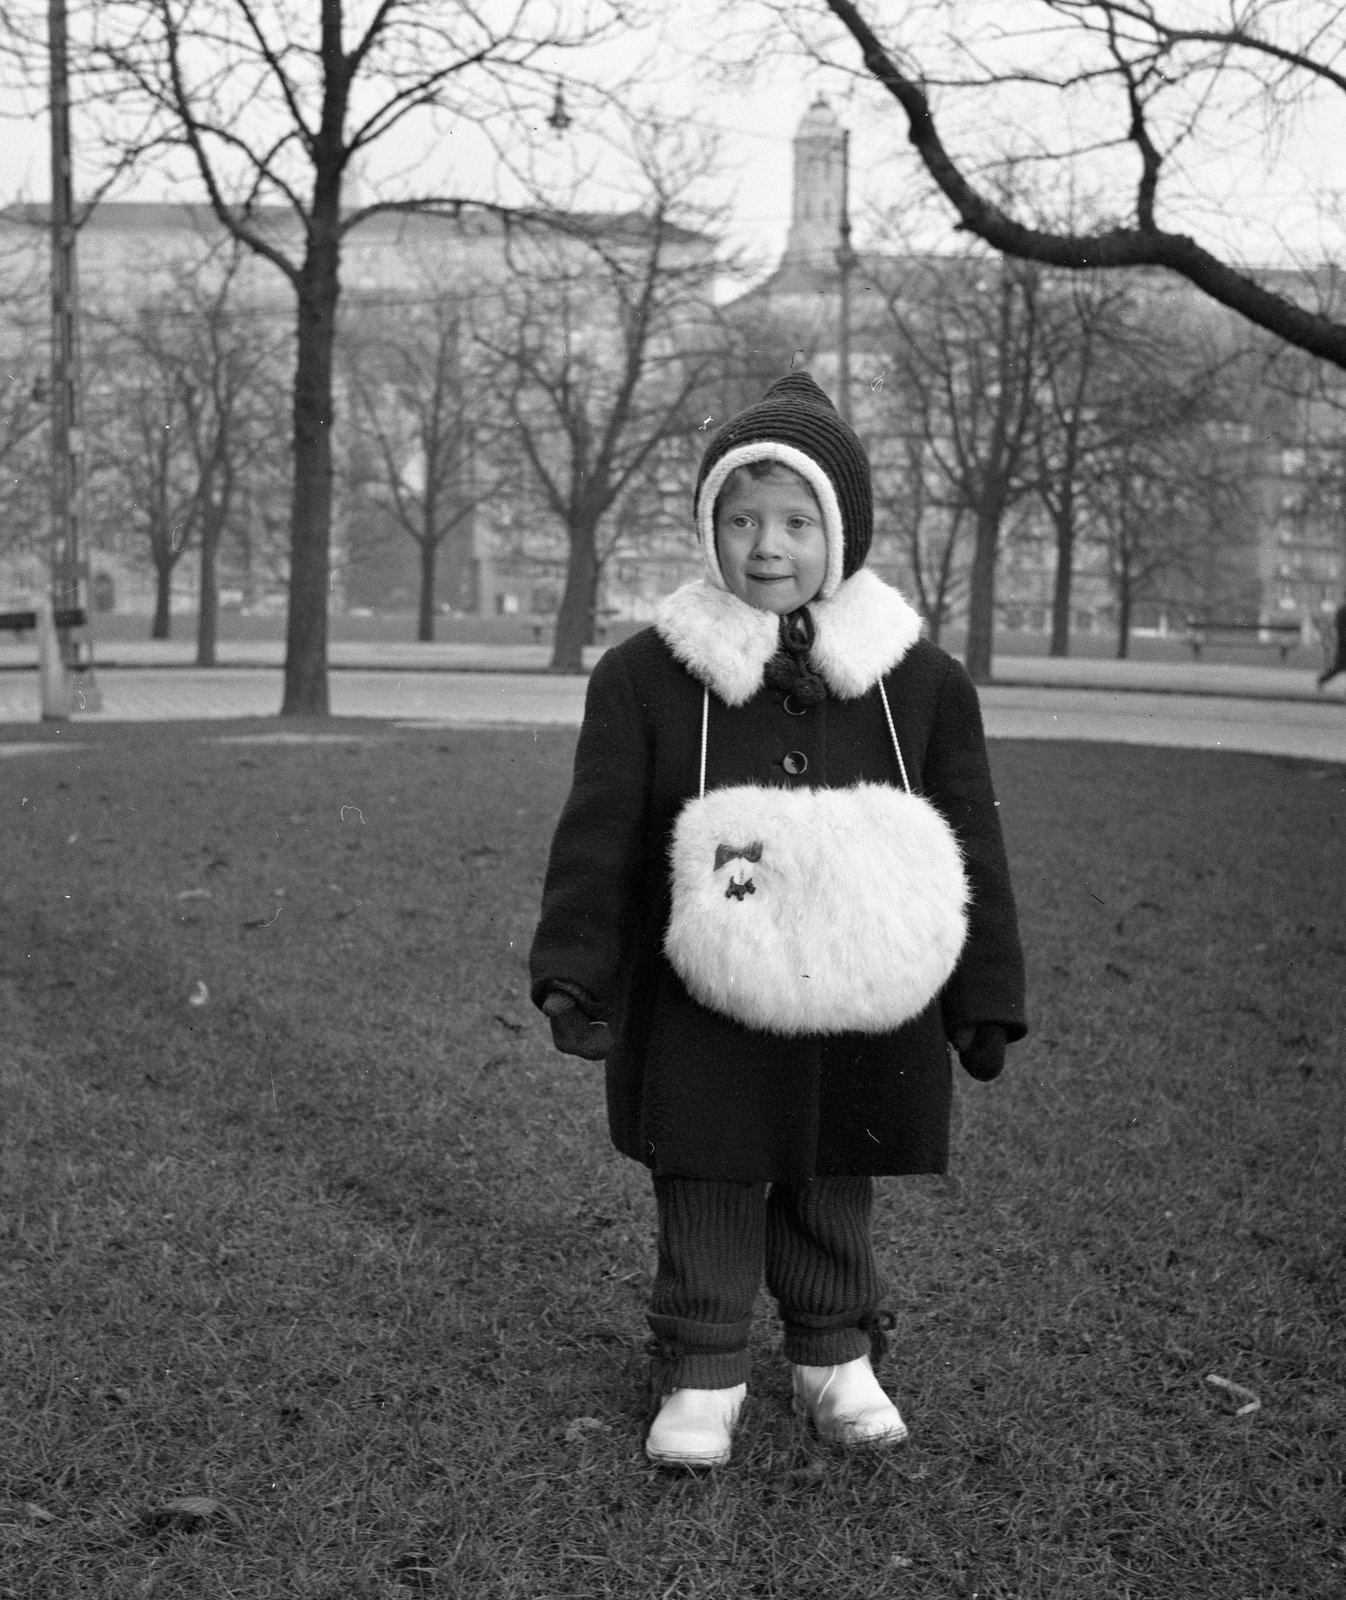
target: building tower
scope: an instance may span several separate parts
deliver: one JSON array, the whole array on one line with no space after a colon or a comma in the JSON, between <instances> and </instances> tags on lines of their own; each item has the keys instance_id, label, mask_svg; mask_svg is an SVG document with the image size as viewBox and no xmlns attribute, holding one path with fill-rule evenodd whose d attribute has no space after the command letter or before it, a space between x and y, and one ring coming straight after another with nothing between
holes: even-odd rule
<instances>
[{"instance_id":1,"label":"building tower","mask_svg":"<svg viewBox=\"0 0 1346 1600\"><path fill-rule=\"evenodd\" d=\"M801 121L793 142L793 193L791 222L781 269L819 273L826 281L835 278L843 195L844 131L826 99L819 94Z\"/></svg>"}]
</instances>

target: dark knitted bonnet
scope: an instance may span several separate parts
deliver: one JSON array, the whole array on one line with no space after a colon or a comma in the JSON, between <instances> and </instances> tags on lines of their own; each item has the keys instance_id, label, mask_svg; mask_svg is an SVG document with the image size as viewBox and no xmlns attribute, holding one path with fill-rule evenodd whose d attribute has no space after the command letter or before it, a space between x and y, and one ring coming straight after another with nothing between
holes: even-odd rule
<instances>
[{"instance_id":1,"label":"dark knitted bonnet","mask_svg":"<svg viewBox=\"0 0 1346 1600\"><path fill-rule=\"evenodd\" d=\"M720 577L713 527L714 501L734 468L755 460L772 459L792 468L809 483L822 509L828 541L828 569L821 596L826 597L864 564L872 540L873 520L870 464L859 439L812 377L800 371L776 380L761 400L728 420L713 436L700 463L694 499L696 525L713 572Z\"/></svg>"}]
</instances>

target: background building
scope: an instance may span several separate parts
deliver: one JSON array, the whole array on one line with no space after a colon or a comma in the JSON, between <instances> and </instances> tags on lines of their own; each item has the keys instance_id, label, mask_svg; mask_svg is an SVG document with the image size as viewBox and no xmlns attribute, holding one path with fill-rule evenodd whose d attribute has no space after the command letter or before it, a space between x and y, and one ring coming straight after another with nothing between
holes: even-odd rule
<instances>
[{"instance_id":1,"label":"background building","mask_svg":"<svg viewBox=\"0 0 1346 1600\"><path fill-rule=\"evenodd\" d=\"M1175 367L1184 344L1229 371L1229 390L1199 423L1203 448L1193 451L1189 501L1219 523L1182 547L1131 595L1131 626L1163 632L1182 630L1189 612L1233 620L1302 621L1306 632L1338 602L1346 573L1346 523L1342 484L1346 474L1346 380L1295 356L1268 377L1274 344L1181 280L1155 271L1095 277L1126 289L1139 325L1171 333ZM729 308L757 364L745 364L746 386L760 388L791 365L806 365L835 396L838 383L842 306L840 257L845 131L821 96L803 116L794 144L793 214L786 249L776 269ZM932 322L935 295L963 294L969 331L977 329L977 300L995 292L991 257L914 256L897 245L858 252L852 262L849 337L853 418L881 477L915 423L894 404L891 306L901 306L913 332ZM1007 628L1048 631L1056 569L1056 532L1040 498L1026 489L1014 495L1003 524L997 578L998 610ZM1085 518L1075 550L1071 622L1074 632L1107 631L1118 624L1117 542ZM912 538L879 510L872 564L909 591L912 586ZM1328 304L1337 286L1306 274L1270 270L1264 277L1281 294ZM1039 294L1066 295L1077 277L1029 268L1038 275ZM1214 486L1196 480L1197 471L1214 474ZM1207 491L1222 488L1218 506Z\"/></svg>"},{"instance_id":2,"label":"background building","mask_svg":"<svg viewBox=\"0 0 1346 1600\"><path fill-rule=\"evenodd\" d=\"M849 344L852 417L875 462L878 509L872 565L948 621L958 618L969 535L966 508L931 464L956 444L959 416L925 407L897 348L951 327L970 353L989 339L984 315L1007 268L992 256L925 257L881 241L852 257L849 328L842 330L841 240L847 134L822 96L802 117L793 145L792 213L785 251L769 276L724 307L712 309L709 282L686 336L717 320L727 353L704 397L702 432L662 443L638 485L614 505L603 527L599 616L647 617L668 590L700 570L690 531L689 492L706 427L754 399L780 373L805 365L836 395L843 339ZM1114 629L1124 608L1133 627L1178 631L1189 611L1245 620L1316 622L1338 602L1346 576L1346 383L1297 355L1276 357L1267 340L1185 284L1161 273L1105 276L1129 296L1132 325L1196 351L1236 376L1171 425L1190 436L1189 455L1164 457L1176 480L1156 499L1154 453L1097 455L1093 479L1082 479L1070 622L1077 633ZM509 228L488 213L377 215L352 232L344 252L338 409L343 445L334 539L333 605L369 609L414 608L421 579L421 551L399 525L377 439L354 428L362 403L395 395L386 355L450 308L455 340L446 349L465 414L455 460L460 514L440 549L435 586L440 609L485 615L549 617L558 607L568 560L565 526L516 471L495 484L487 461L502 436L485 437L490 387L472 353L506 301L516 267ZM79 246L86 356L109 327L192 314L187 283L231 255L230 242L207 206L136 202L100 204L82 227ZM0 267L11 315L0 336L11 372L11 395L40 408L45 381L45 207L0 212ZM999 613L1006 626L1040 632L1050 627L1058 533L1025 457L1003 515L997 583ZM239 503L236 534L220 549L223 603L260 608L284 603L286 534L274 473ZM95 496L90 510L97 603L138 610L151 602L133 503ZM244 251L231 269L230 316L275 333L278 392L283 398L294 292L276 267ZM28 582L43 547L46 498L16 471L0 504L0 587ZM253 220L293 257L299 244L293 213L272 207ZM1280 292L1319 301L1338 287L1302 273L1267 273ZM575 337L593 352L615 337L595 299ZM1033 268L1041 306L1064 299L1079 280ZM173 571L174 606L193 605L194 561L186 555ZM679 246L688 260L712 260L714 240L684 231ZM88 433L98 428L97 361L89 360ZM1129 506L1137 549L1128 551L1122 512L1109 523L1108 506ZM288 402L278 400L270 445L288 435ZM602 222L616 241L639 224L617 215ZM1138 549L1167 520L1170 550ZM408 456L404 487L417 491L417 468ZM1127 486L1148 480L1149 508Z\"/></svg>"}]
</instances>

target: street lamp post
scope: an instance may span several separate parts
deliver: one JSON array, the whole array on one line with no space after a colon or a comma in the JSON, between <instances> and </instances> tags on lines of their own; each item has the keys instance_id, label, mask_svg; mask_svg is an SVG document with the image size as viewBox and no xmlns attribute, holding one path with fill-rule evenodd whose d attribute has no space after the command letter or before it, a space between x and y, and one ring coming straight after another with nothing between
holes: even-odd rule
<instances>
[{"instance_id":1,"label":"street lamp post","mask_svg":"<svg viewBox=\"0 0 1346 1600\"><path fill-rule=\"evenodd\" d=\"M839 244L835 254L839 272L838 383L838 411L844 422L851 423L851 276L858 260L851 244L851 228L849 214L849 130L844 130L842 136L842 175L839 226Z\"/></svg>"},{"instance_id":2,"label":"street lamp post","mask_svg":"<svg viewBox=\"0 0 1346 1600\"><path fill-rule=\"evenodd\" d=\"M79 409L78 320L67 57L66 0L48 0L51 150L51 205L50 210L52 321L51 445L51 544L52 598L64 677L63 694L44 695L44 716L59 717L73 710L99 709L93 674L86 605L87 563L80 550L80 500L82 437Z\"/></svg>"}]
</instances>

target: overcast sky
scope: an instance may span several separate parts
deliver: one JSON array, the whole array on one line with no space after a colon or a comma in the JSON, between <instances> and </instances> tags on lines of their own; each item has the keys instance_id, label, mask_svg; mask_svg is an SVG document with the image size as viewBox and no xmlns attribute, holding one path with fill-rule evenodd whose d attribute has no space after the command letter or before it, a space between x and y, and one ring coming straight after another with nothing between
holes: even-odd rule
<instances>
[{"instance_id":1,"label":"overcast sky","mask_svg":"<svg viewBox=\"0 0 1346 1600\"><path fill-rule=\"evenodd\" d=\"M882 90L855 75L856 52L847 40L835 55L851 72L830 72L795 54L764 53L751 84L730 87L715 79L702 50L720 61L743 52L743 41L726 30L726 19L750 23L750 12L728 1L688 0L668 10L663 28L611 46L591 72L613 84L628 83L637 60L652 69L640 77L640 92L705 129L721 129L720 157L709 196L728 208L727 241L764 267L774 261L783 244L790 206L790 140L799 119L817 92L823 89L853 131L852 157L856 220L861 240L874 207L895 206L914 220L921 176L905 139L905 122ZM1213 120L1208 144L1183 148L1194 183L1189 197L1173 182L1171 210L1160 218L1247 263L1314 261L1343 255L1335 172L1346 144L1346 95L1323 94L1281 125L1269 141L1258 105L1230 101ZM424 127L384 146L359 173L359 187L380 192L436 191L516 199L485 142L467 124L443 124L433 138ZM1092 132L1088 119L1104 110L1098 96L1068 107L1044 91L1017 91L940 102L945 141L962 156L986 156L1016 138L1061 145ZM46 119L34 114L0 124L8 156L0 172L0 201L47 197ZM1032 62L1057 56L1060 39L1030 31L1046 13L1028 0L959 0L967 37L988 38L987 28L1022 24L1019 52ZM574 104L575 124L560 140L542 129L543 147L556 172L569 163L596 169L598 179L585 198L618 206L623 199L613 162L599 159L583 107ZM917 0L868 0L867 13L887 20L904 43L920 48L922 65L932 69L950 60L936 27L950 10ZM147 172L121 198L199 199L194 183ZM1102 198L1122 202L1136 162L1126 149L1111 159L1114 181ZM941 205L929 212L923 236L948 238L948 210ZM1296 0L1287 13L1316 11L1315 0ZM1085 171L1089 182L1101 171L1096 157ZM4 109L24 111L11 94Z\"/></svg>"},{"instance_id":2,"label":"overcast sky","mask_svg":"<svg viewBox=\"0 0 1346 1600\"><path fill-rule=\"evenodd\" d=\"M612 85L631 84L630 71L638 61L655 69L640 75L638 93L669 108L701 130L720 134L717 174L705 191L708 202L728 208L729 243L766 265L780 253L789 219L792 132L828 76L800 60L778 60L763 68L752 87L729 89L708 82L688 44L704 34L689 24L671 41L663 29L606 48L597 63L566 62L568 70ZM358 169L349 197L416 191L518 200L522 193L500 169L492 148L470 125L441 120L437 133L410 125L366 155ZM20 199L45 200L49 193L48 131L43 106L12 93L5 95L0 133L7 155L0 169L0 204ZM569 104L575 120L563 138L539 129L544 162L556 177L578 169L596 174L584 197L595 204L622 204L622 181L604 147L590 136L585 110L572 94ZM203 198L189 168L182 162L143 173L117 190L112 199L180 200ZM86 192L93 173L88 139L81 154L78 118L75 128L77 162ZM684 23L697 12L712 17L718 8L695 0L681 10ZM845 85L830 83L834 98Z\"/></svg>"}]
</instances>

